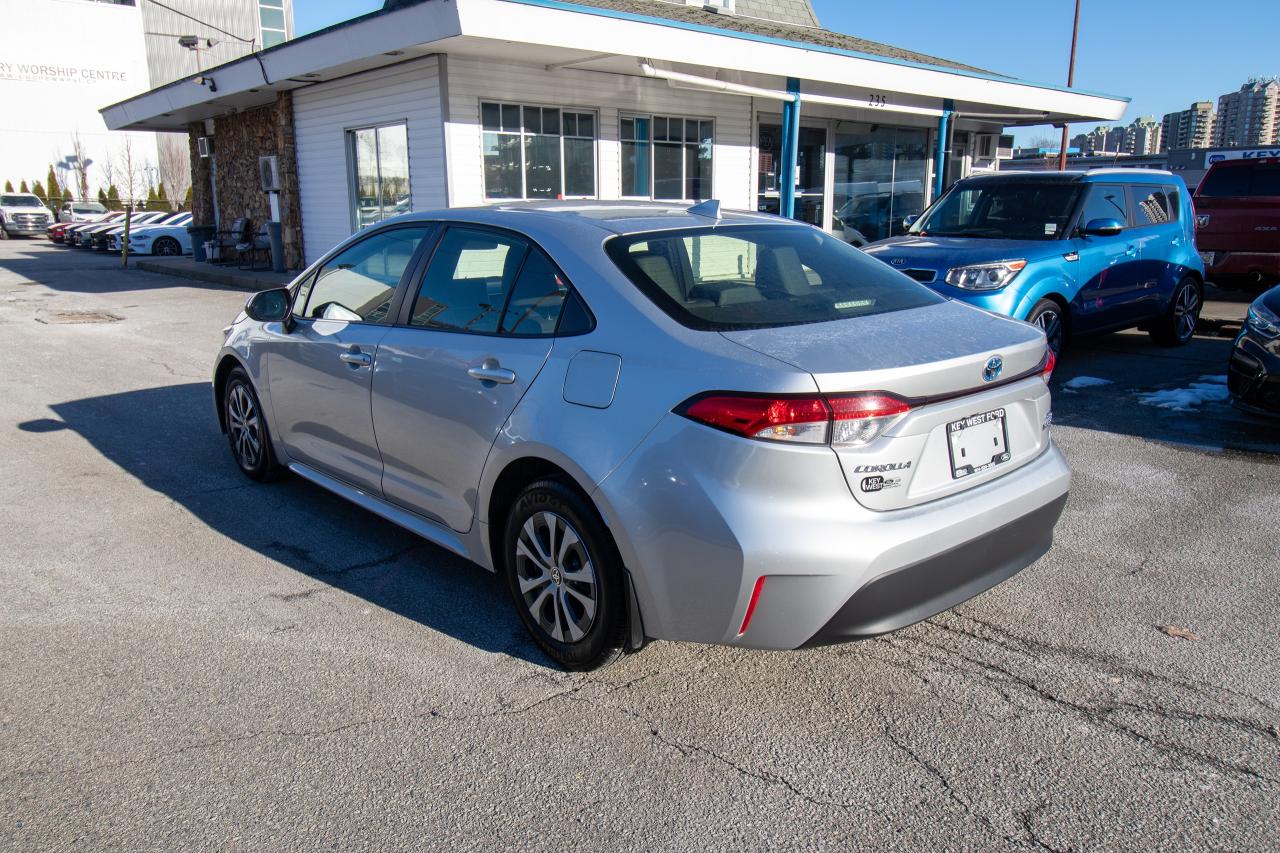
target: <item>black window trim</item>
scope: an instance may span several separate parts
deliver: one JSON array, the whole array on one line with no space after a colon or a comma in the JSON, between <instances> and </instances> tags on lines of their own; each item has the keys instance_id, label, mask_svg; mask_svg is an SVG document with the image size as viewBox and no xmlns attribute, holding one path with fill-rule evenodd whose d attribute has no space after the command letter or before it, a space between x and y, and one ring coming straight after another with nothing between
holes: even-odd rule
<instances>
[{"instance_id":1,"label":"black window trim","mask_svg":"<svg viewBox=\"0 0 1280 853\"><path fill-rule=\"evenodd\" d=\"M422 229L424 234L394 290L391 307L382 320L372 322L364 319L344 321L353 324L372 326L391 326L390 318L398 316L404 296L406 282L412 279L429 245L433 246L441 230L436 222L426 221L410 221L384 226L371 226L360 234L360 239L346 244L324 256L312 270L298 279L291 297L291 315L294 321L312 323L323 318L305 317L306 304L298 311L297 298L306 287L308 303L312 292L307 286L308 282L313 286L325 265L341 254L371 239L395 230Z\"/></svg>"},{"instance_id":2,"label":"black window trim","mask_svg":"<svg viewBox=\"0 0 1280 853\"><path fill-rule=\"evenodd\" d=\"M418 262L400 302L388 316L395 317L394 327L433 333L458 334L482 337L498 337L506 339L549 339L585 335L595 330L597 323L589 305L557 262L533 237L515 230L489 224L458 220L433 221L437 228L429 249ZM525 255L516 271L499 316L499 329L491 332L415 325L411 323L413 310L425 281L425 276L446 233L451 228L490 232L509 239L518 240L526 245ZM518 280L528 260L530 248L541 252L567 286L568 294L564 302L554 332L535 335L515 335L501 330L501 324ZM565 315L564 305L576 297L589 321L586 329L562 334L559 327Z\"/></svg>"}]
</instances>

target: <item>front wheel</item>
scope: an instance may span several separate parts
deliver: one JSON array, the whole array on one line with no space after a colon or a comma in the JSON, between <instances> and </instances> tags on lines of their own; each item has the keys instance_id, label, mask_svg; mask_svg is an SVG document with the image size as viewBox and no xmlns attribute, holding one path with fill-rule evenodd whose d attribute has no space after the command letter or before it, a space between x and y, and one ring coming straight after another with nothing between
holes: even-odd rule
<instances>
[{"instance_id":1,"label":"front wheel","mask_svg":"<svg viewBox=\"0 0 1280 853\"><path fill-rule=\"evenodd\" d=\"M1065 338L1065 320L1061 306L1056 302L1050 299L1041 299L1033 307L1026 321L1037 326L1045 333L1048 345L1056 356L1061 354Z\"/></svg>"},{"instance_id":2,"label":"front wheel","mask_svg":"<svg viewBox=\"0 0 1280 853\"><path fill-rule=\"evenodd\" d=\"M1183 346L1193 338L1203 304L1202 291L1196 279L1189 276L1180 281L1174 292L1169 308L1150 330L1150 335L1155 342L1164 346Z\"/></svg>"},{"instance_id":3,"label":"front wheel","mask_svg":"<svg viewBox=\"0 0 1280 853\"><path fill-rule=\"evenodd\" d=\"M273 452L267 425L260 402L246 372L237 366L229 375L223 392L223 403L227 437L232 454L243 473L251 479L261 482L273 480L278 476L280 469Z\"/></svg>"},{"instance_id":4,"label":"front wheel","mask_svg":"<svg viewBox=\"0 0 1280 853\"><path fill-rule=\"evenodd\" d=\"M593 507L575 491L553 479L533 483L524 490L508 513L503 541L504 568L509 590L521 621L542 651L565 668L580 670L598 669L617 660L623 652L627 629L623 569L613 541Z\"/></svg>"},{"instance_id":5,"label":"front wheel","mask_svg":"<svg viewBox=\"0 0 1280 853\"><path fill-rule=\"evenodd\" d=\"M182 248L178 241L169 237L163 237L156 240L152 247L152 254L159 256L177 256L182 254Z\"/></svg>"}]
</instances>

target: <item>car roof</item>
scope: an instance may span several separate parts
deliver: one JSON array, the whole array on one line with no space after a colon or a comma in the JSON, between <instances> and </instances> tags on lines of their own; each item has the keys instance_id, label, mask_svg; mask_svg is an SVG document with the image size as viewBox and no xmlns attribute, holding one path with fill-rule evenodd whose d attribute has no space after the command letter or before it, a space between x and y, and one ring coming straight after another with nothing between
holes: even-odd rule
<instances>
[{"instance_id":1,"label":"car roof","mask_svg":"<svg viewBox=\"0 0 1280 853\"><path fill-rule=\"evenodd\" d=\"M1117 182L1166 184L1176 177L1171 171L1158 169L1111 167L1085 170L1046 171L1026 171L1010 170L964 178L965 183L998 182L1011 180L1051 183L1074 183Z\"/></svg>"},{"instance_id":2,"label":"car roof","mask_svg":"<svg viewBox=\"0 0 1280 853\"><path fill-rule=\"evenodd\" d=\"M607 201L585 200L549 200L542 201L506 202L489 206L467 207L409 213L389 221L457 221L511 227L539 226L544 228L573 227L616 235L721 225L764 224L805 227L802 223L767 214L711 208L712 201L697 205L675 202Z\"/></svg>"}]
</instances>

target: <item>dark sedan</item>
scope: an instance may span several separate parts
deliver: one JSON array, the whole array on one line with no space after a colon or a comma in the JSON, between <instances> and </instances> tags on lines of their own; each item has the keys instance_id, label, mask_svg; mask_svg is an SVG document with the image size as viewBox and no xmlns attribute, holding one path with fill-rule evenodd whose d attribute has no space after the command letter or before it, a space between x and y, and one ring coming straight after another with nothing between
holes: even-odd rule
<instances>
[{"instance_id":1,"label":"dark sedan","mask_svg":"<svg viewBox=\"0 0 1280 853\"><path fill-rule=\"evenodd\" d=\"M1228 370L1229 387L1233 401L1239 408L1256 413L1280 416L1280 285L1264 293L1250 305L1244 325L1234 344Z\"/></svg>"}]
</instances>

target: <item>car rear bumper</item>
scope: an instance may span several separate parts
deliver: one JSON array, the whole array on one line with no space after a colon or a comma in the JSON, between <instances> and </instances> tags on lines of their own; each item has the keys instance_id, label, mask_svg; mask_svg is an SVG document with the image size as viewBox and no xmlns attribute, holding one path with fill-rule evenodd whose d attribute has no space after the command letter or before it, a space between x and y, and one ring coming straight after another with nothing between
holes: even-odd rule
<instances>
[{"instance_id":1,"label":"car rear bumper","mask_svg":"<svg viewBox=\"0 0 1280 853\"><path fill-rule=\"evenodd\" d=\"M1216 251L1212 250L1202 250L1201 255L1206 264L1206 278L1211 281L1224 279L1228 281L1251 278L1262 280L1280 279L1280 253Z\"/></svg>"},{"instance_id":2,"label":"car rear bumper","mask_svg":"<svg viewBox=\"0 0 1280 853\"><path fill-rule=\"evenodd\" d=\"M1280 340L1263 341L1247 329L1236 338L1228 366L1228 386L1233 402L1240 408L1257 414L1280 415Z\"/></svg>"},{"instance_id":3,"label":"car rear bumper","mask_svg":"<svg viewBox=\"0 0 1280 853\"><path fill-rule=\"evenodd\" d=\"M1004 475L954 495L907 508L880 512L862 507L851 494L834 451L825 447L782 447L727 435L671 415L598 488L595 495L633 579L647 634L656 638L784 650L851 639L900 628L953 606L997 584L1038 559L1047 550L1070 484L1070 472L1062 453L1049 441L1041 455ZM746 630L741 629L758 579L766 578Z\"/></svg>"}]
</instances>

